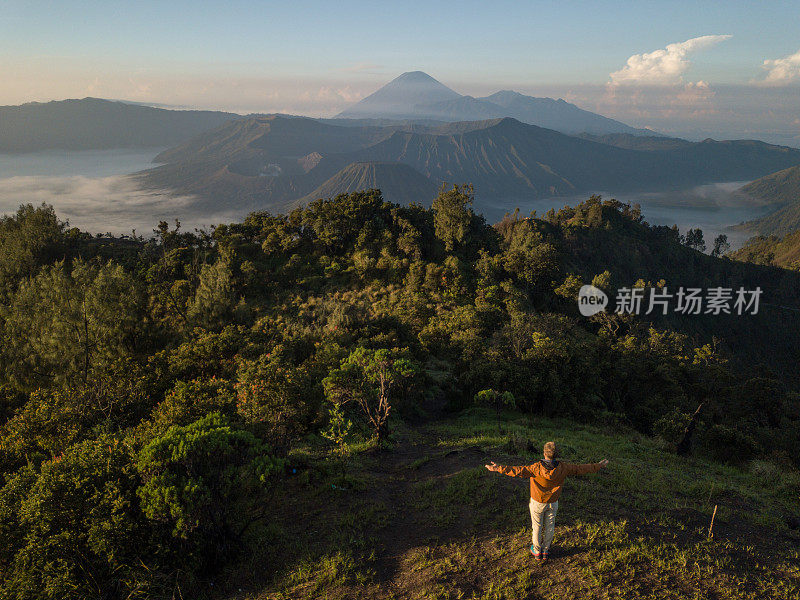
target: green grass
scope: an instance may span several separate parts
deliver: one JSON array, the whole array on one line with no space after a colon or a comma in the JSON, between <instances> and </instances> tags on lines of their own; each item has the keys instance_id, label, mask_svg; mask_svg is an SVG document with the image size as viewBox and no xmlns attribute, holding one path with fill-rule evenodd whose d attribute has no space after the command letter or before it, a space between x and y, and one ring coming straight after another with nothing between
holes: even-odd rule
<instances>
[{"instance_id":1,"label":"green grass","mask_svg":"<svg viewBox=\"0 0 800 600\"><path fill-rule=\"evenodd\" d=\"M332 488L340 467L331 467L321 447L301 450L312 466L307 475L290 480L275 500L274 526L261 530L261 549L228 579L229 599L329 598L388 599L637 598L800 598L800 535L787 529L785 516L800 514L800 476L766 461L756 461L741 468L669 454L656 442L634 432L506 413L500 431L493 413L476 409L413 428L398 425L391 450L379 450L365 444L347 461L347 489ZM482 469L487 460L520 465L539 459L534 449L551 439L558 441L568 461L595 461L605 457L612 461L602 473L568 479L560 503L554 548L559 553L548 567L535 564L529 553L530 535L526 480L506 477ZM717 506L713 538L707 536L713 506Z\"/></svg>"}]
</instances>

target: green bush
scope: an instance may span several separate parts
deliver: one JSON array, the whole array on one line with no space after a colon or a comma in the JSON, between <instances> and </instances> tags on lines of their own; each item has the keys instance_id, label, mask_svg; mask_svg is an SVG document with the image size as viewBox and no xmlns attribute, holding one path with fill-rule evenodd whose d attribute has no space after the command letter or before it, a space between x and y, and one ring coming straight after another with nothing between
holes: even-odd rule
<instances>
[{"instance_id":1,"label":"green bush","mask_svg":"<svg viewBox=\"0 0 800 600\"><path fill-rule=\"evenodd\" d=\"M218 412L229 417L236 415L236 398L232 384L228 380L212 377L208 379L195 379L187 382L178 380L161 403L156 406L152 418L154 425L164 428L174 425L187 425L213 412Z\"/></svg>"},{"instance_id":2,"label":"green bush","mask_svg":"<svg viewBox=\"0 0 800 600\"><path fill-rule=\"evenodd\" d=\"M291 442L307 430L309 424L317 415L321 402L319 385L311 376L305 364L296 365L290 354L290 349L280 343L269 353L261 355L257 360L240 361L235 387L236 395L236 409L240 417L271 444L274 449L286 449Z\"/></svg>"},{"instance_id":3,"label":"green bush","mask_svg":"<svg viewBox=\"0 0 800 600\"><path fill-rule=\"evenodd\" d=\"M65 448L104 432L110 433L135 424L150 411L150 404L148 394L149 383L137 365L126 359L119 359L108 372L93 373L88 384L78 384L62 388L39 388L27 395L27 400L0 429L0 468L7 472L13 472L27 462L32 461L38 463L62 453Z\"/></svg>"},{"instance_id":4,"label":"green bush","mask_svg":"<svg viewBox=\"0 0 800 600\"><path fill-rule=\"evenodd\" d=\"M692 419L693 414L685 413L676 407L656 421L653 426L653 433L671 446L676 446L681 442Z\"/></svg>"},{"instance_id":5,"label":"green bush","mask_svg":"<svg viewBox=\"0 0 800 600\"><path fill-rule=\"evenodd\" d=\"M751 436L740 430L732 427L716 424L705 431L702 437L703 445L708 454L715 459L724 462L739 463L752 459L759 451L759 447L756 441Z\"/></svg>"},{"instance_id":6,"label":"green bush","mask_svg":"<svg viewBox=\"0 0 800 600\"><path fill-rule=\"evenodd\" d=\"M0 596L5 598L57 600L126 597L147 587L146 564L152 565L153 547L139 510L135 491L138 479L126 448L115 439L105 437L73 445L62 455L42 464L38 474L32 467L25 467L12 477L0 492L0 568L4 575Z\"/></svg>"},{"instance_id":7,"label":"green bush","mask_svg":"<svg viewBox=\"0 0 800 600\"><path fill-rule=\"evenodd\" d=\"M249 432L232 427L219 413L213 413L186 426L173 426L162 436L155 439L142 449L136 462L136 467L144 483L137 491L143 512L149 519L167 525L171 530L175 546L189 569L220 567L221 560L237 549L243 534L249 525L261 516L259 509L263 504L273 477L282 470L282 462L272 458L265 444Z\"/></svg>"}]
</instances>

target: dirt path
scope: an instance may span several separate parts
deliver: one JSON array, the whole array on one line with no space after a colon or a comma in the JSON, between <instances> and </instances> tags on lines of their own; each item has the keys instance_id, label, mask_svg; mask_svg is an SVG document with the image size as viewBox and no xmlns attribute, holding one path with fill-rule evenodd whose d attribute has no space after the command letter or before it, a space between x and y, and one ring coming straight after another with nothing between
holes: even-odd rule
<instances>
[{"instance_id":1,"label":"dirt path","mask_svg":"<svg viewBox=\"0 0 800 600\"><path fill-rule=\"evenodd\" d=\"M252 582L251 593L233 594L227 598L285 600L292 598L382 600L540 598L633 598L740 597L731 591L749 585L752 598L781 598L781 577L790 582L788 590L800 584L800 572L783 563L800 537L771 536L768 530L719 522L715 541L706 543L701 533L707 516L699 510L665 506L654 493L651 505L635 512L618 508L600 482L587 481L588 497L573 483L557 523L553 557L549 565L540 565L529 555L530 529L527 511L527 481L488 474L481 467L490 460L527 463L525 459L471 445L440 444L440 423L420 423L399 436L392 450L367 453L349 473L350 489L330 488L329 478L310 483L288 482L285 492L293 501L281 503L286 551L265 567L285 575L270 582ZM754 577L769 581L761 594L752 582ZM305 555L311 561L298 568L298 560ZM743 540L750 544L750 551L742 553ZM738 509L732 499L730 511Z\"/></svg>"}]
</instances>

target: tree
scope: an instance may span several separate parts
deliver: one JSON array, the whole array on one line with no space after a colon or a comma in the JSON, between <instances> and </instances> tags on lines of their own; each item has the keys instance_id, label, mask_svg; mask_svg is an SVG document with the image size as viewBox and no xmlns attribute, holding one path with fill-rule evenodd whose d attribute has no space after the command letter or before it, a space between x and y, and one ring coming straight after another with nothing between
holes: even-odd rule
<instances>
[{"instance_id":1,"label":"tree","mask_svg":"<svg viewBox=\"0 0 800 600\"><path fill-rule=\"evenodd\" d=\"M118 358L131 353L141 332L143 303L136 282L121 266L110 263L98 267L78 260L70 271L63 261L44 269L34 278L23 281L3 315L5 319L5 355L8 376L20 387L27 388L54 381L68 381L77 377L85 384L93 368L108 366Z\"/></svg>"},{"instance_id":2,"label":"tree","mask_svg":"<svg viewBox=\"0 0 800 600\"><path fill-rule=\"evenodd\" d=\"M694 229L689 229L686 234L684 241L685 245L700 252L705 252L706 246L702 230L698 228Z\"/></svg>"},{"instance_id":3,"label":"tree","mask_svg":"<svg viewBox=\"0 0 800 600\"><path fill-rule=\"evenodd\" d=\"M516 403L514 395L508 391L501 393L493 389L485 389L480 391L475 395L474 400L476 404L487 406L494 409L495 411L498 430L500 430L500 420L501 412L504 407L511 408L516 408Z\"/></svg>"},{"instance_id":4,"label":"tree","mask_svg":"<svg viewBox=\"0 0 800 600\"><path fill-rule=\"evenodd\" d=\"M342 253L353 245L364 227L376 220L383 224L389 222L391 218L387 207L384 203L380 190L372 189L348 194L341 194L332 199L319 199L311 202L302 217L303 224L312 230L326 250L335 253Z\"/></svg>"},{"instance_id":5,"label":"tree","mask_svg":"<svg viewBox=\"0 0 800 600\"><path fill-rule=\"evenodd\" d=\"M220 329L231 316L236 305L236 296L233 289L233 274L227 261L219 257L214 264L203 265L200 274L200 281L193 300L188 312L188 318L209 329Z\"/></svg>"},{"instance_id":6,"label":"tree","mask_svg":"<svg viewBox=\"0 0 800 600\"><path fill-rule=\"evenodd\" d=\"M472 206L474 200L473 187L469 184L461 186L455 185L448 191L444 183L437 197L433 200L432 207L434 214L434 223L436 237L443 241L447 252L452 252L456 247L464 244L468 236L473 214Z\"/></svg>"},{"instance_id":7,"label":"tree","mask_svg":"<svg viewBox=\"0 0 800 600\"><path fill-rule=\"evenodd\" d=\"M731 247L726 234L720 234L715 238L711 256L720 257L724 255L729 251Z\"/></svg>"},{"instance_id":8,"label":"tree","mask_svg":"<svg viewBox=\"0 0 800 600\"><path fill-rule=\"evenodd\" d=\"M513 224L504 236L505 246L502 256L504 265L507 271L514 274L518 279L524 282L526 291L531 292L541 291L550 285L558 270L558 252L554 245L546 240L535 224L531 220L527 219Z\"/></svg>"},{"instance_id":9,"label":"tree","mask_svg":"<svg viewBox=\"0 0 800 600\"><path fill-rule=\"evenodd\" d=\"M3 216L0 220L0 291L5 295L12 291L23 278L33 276L39 267L64 257L66 246L65 224L57 218L52 206L45 205L35 208L30 204L20 206L16 214L12 216Z\"/></svg>"},{"instance_id":10,"label":"tree","mask_svg":"<svg viewBox=\"0 0 800 600\"><path fill-rule=\"evenodd\" d=\"M375 350L358 347L322 382L329 402L342 405L353 402L359 405L378 442L383 442L389 432L388 419L392 409L395 387L402 387L403 382L417 373L420 368L410 359L408 349L381 349Z\"/></svg>"}]
</instances>

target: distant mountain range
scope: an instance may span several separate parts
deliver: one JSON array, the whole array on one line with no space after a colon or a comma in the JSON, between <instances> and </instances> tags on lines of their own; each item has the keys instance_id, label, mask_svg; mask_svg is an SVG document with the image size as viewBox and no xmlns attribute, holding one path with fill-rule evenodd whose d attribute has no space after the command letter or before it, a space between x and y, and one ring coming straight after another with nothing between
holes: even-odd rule
<instances>
[{"instance_id":1,"label":"distant mountain range","mask_svg":"<svg viewBox=\"0 0 800 600\"><path fill-rule=\"evenodd\" d=\"M507 117L513 118L522 122L571 134L586 133L596 134L621 133L650 136L656 135L653 131L634 128L615 120L582 109L561 99L537 98L506 90L481 98L460 95L424 72L415 71L402 74L378 90L339 114L337 118L371 119L426 120L451 122L484 120Z\"/></svg>"},{"instance_id":2,"label":"distant mountain range","mask_svg":"<svg viewBox=\"0 0 800 600\"><path fill-rule=\"evenodd\" d=\"M781 236L800 229L800 164L760 178L741 188L742 192L766 205L772 206L773 210L767 216L742 224L739 228L756 232L762 235L772 235Z\"/></svg>"},{"instance_id":3,"label":"distant mountain range","mask_svg":"<svg viewBox=\"0 0 800 600\"><path fill-rule=\"evenodd\" d=\"M0 153L24 153L52 150L76 151L98 149L160 147L174 146L242 116L227 112L167 109L126 101L85 98L0 107ZM654 135L651 131L635 129L617 121L583 110L562 100L535 98L504 90L483 99L460 95L421 71L404 74L333 119L321 119L329 124L363 127L409 126L416 124L431 126L448 122L485 120L506 117L569 133Z\"/></svg>"},{"instance_id":4,"label":"distant mountain range","mask_svg":"<svg viewBox=\"0 0 800 600\"><path fill-rule=\"evenodd\" d=\"M223 112L172 110L90 98L0 108L0 153L145 147L171 147L155 158L161 165L133 176L142 186L195 195L200 208L282 211L312 199L368 187L380 187L389 201L429 203L442 183L474 183L478 210L492 210L491 218L536 199L604 191L619 193L689 188L703 183L764 178L743 189L760 202L774 204L777 212L745 227L764 233L784 233L800 227L800 150L750 140L693 142L652 134L583 110L562 100L534 98L506 90L481 99L460 95L422 72L402 75L333 119L315 119L286 115L238 115Z\"/></svg>"},{"instance_id":5,"label":"distant mountain range","mask_svg":"<svg viewBox=\"0 0 800 600\"><path fill-rule=\"evenodd\" d=\"M172 146L239 116L231 113L208 111L168 110L124 102L89 98L0 107L0 153L22 153L49 150L65 150L74 151L100 149Z\"/></svg>"},{"instance_id":6,"label":"distant mountain range","mask_svg":"<svg viewBox=\"0 0 800 600\"><path fill-rule=\"evenodd\" d=\"M387 126L363 125L344 127L313 119L272 116L234 120L159 155L156 160L165 164L136 176L145 187L173 189L182 194L197 194L209 207L242 210L265 209L278 212L316 196L330 196L366 185L380 188L393 200L429 202L440 183L474 183L478 210L485 210L488 204L510 210L534 199L603 190L621 192L681 189L708 182L753 179L800 162L800 150L751 141L707 141L696 143L666 138L616 134L591 138L571 136L507 118L443 124L399 123ZM403 180L409 181L409 190L403 190Z\"/></svg>"}]
</instances>

